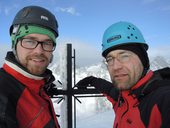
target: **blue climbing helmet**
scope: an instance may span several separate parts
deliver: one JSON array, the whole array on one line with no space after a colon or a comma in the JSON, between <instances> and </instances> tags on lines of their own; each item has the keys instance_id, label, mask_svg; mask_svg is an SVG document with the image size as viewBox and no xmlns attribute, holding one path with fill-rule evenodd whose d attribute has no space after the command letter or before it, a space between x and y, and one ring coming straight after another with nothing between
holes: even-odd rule
<instances>
[{"instance_id":1,"label":"blue climbing helmet","mask_svg":"<svg viewBox=\"0 0 170 128\"><path fill-rule=\"evenodd\" d=\"M148 50L148 46L145 41L143 36L139 29L134 25L132 23L121 21L122 22L118 22L114 24L113 24L105 30L103 37L102 46L102 56L105 57L111 50L115 49L120 46L122 45L131 44L138 44L142 46L146 51Z\"/></svg>"}]
</instances>

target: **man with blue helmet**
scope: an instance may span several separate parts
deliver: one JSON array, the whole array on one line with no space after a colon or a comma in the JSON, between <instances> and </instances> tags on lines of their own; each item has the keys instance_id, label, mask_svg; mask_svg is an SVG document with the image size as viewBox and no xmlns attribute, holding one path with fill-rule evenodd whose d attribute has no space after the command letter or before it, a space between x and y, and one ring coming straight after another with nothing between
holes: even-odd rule
<instances>
[{"instance_id":1,"label":"man with blue helmet","mask_svg":"<svg viewBox=\"0 0 170 128\"><path fill-rule=\"evenodd\" d=\"M127 22L117 22L106 29L103 36L102 49L102 55L105 59L106 64L109 72L112 83L109 82L103 79L90 76L83 79L78 82L77 85L79 89L86 89L86 87L90 85L95 87L97 89L102 93L106 94L108 98L111 102L113 106L115 113L114 128L169 128L170 126L169 118L170 112L170 98L166 98L170 96L170 68L166 68L155 71L150 70L149 58L147 53L148 45L145 41L141 32L136 26L131 23Z\"/></svg>"}]
</instances>

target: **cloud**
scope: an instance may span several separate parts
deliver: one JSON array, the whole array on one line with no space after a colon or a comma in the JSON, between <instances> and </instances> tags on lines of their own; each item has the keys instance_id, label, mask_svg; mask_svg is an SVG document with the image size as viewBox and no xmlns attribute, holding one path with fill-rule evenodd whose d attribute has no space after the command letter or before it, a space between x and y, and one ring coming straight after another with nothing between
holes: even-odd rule
<instances>
[{"instance_id":1,"label":"cloud","mask_svg":"<svg viewBox=\"0 0 170 128\"><path fill-rule=\"evenodd\" d=\"M10 13L12 12L19 7L18 6L17 4L12 4L14 5L6 6L1 8L1 12L2 12L6 15L12 14Z\"/></svg>"},{"instance_id":2,"label":"cloud","mask_svg":"<svg viewBox=\"0 0 170 128\"><path fill-rule=\"evenodd\" d=\"M57 6L56 11L61 12L69 13L69 14L73 15L80 16L80 13L76 11L77 10L73 7L64 8L60 7L58 7Z\"/></svg>"},{"instance_id":3,"label":"cloud","mask_svg":"<svg viewBox=\"0 0 170 128\"><path fill-rule=\"evenodd\" d=\"M76 57L76 65L80 67L85 66L93 65L98 63L102 62L103 59L100 52L96 47L97 46L91 45L90 45L89 41L88 43L84 41L73 39L64 39L62 40L56 41L60 43L58 44L54 54L55 54L54 57L54 62L57 62L57 58L58 60L60 56L61 57L64 53L63 51L63 47L67 47L66 46L67 43L72 44L72 49L75 49Z\"/></svg>"},{"instance_id":4,"label":"cloud","mask_svg":"<svg viewBox=\"0 0 170 128\"><path fill-rule=\"evenodd\" d=\"M75 39L68 39L64 38L66 39L60 39L56 42L58 42L58 44L55 51L54 56L54 61L52 62L58 62L58 59L64 54L63 49L64 46L65 48L67 43L72 44L72 48L75 49L76 57L76 65L80 67L88 66L92 65L97 64L103 61L103 57L101 55L101 50L99 49L92 43L81 40ZM149 58L150 57L152 58L159 55L170 60L170 50L169 52L170 46L168 45L161 46L155 45L156 46L151 45L148 51Z\"/></svg>"},{"instance_id":5,"label":"cloud","mask_svg":"<svg viewBox=\"0 0 170 128\"><path fill-rule=\"evenodd\" d=\"M153 57L157 56L161 56L165 58L167 58L167 60L170 60L170 50L169 52L170 46L166 45L164 46L159 46L153 47L153 45L150 49L149 47L148 53L149 57L153 58Z\"/></svg>"}]
</instances>

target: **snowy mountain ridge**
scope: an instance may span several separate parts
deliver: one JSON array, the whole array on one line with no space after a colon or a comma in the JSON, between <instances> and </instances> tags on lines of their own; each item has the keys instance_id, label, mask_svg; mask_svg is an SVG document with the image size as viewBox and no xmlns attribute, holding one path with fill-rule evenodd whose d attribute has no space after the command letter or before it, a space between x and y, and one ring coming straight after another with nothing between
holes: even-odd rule
<instances>
[{"instance_id":1,"label":"snowy mountain ridge","mask_svg":"<svg viewBox=\"0 0 170 128\"><path fill-rule=\"evenodd\" d=\"M94 76L102 78L109 80L110 80L110 78L106 65L103 62L89 66L84 67L80 67L76 68L76 82L77 82L81 79L87 76L93 75ZM161 56L157 56L153 58L151 58L150 63L150 68L151 70L155 70L160 69L166 67L170 67L170 60L167 59L167 60ZM60 74L62 71L63 70L58 67L60 67L59 64L54 63L49 67L53 72L53 73L57 80L61 80L60 75Z\"/></svg>"}]
</instances>

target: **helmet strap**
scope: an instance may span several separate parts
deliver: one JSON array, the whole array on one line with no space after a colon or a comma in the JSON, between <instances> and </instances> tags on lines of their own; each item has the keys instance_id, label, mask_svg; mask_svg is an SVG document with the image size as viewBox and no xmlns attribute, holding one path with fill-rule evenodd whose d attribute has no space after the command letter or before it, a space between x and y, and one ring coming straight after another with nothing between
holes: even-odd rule
<instances>
[{"instance_id":1,"label":"helmet strap","mask_svg":"<svg viewBox=\"0 0 170 128\"><path fill-rule=\"evenodd\" d=\"M50 63L52 63L53 59L53 53L50 59Z\"/></svg>"},{"instance_id":2,"label":"helmet strap","mask_svg":"<svg viewBox=\"0 0 170 128\"><path fill-rule=\"evenodd\" d=\"M16 37L19 31L21 25L14 25L11 36L12 44L12 50L15 57L17 61L19 61L16 51L16 44L17 42Z\"/></svg>"}]
</instances>

